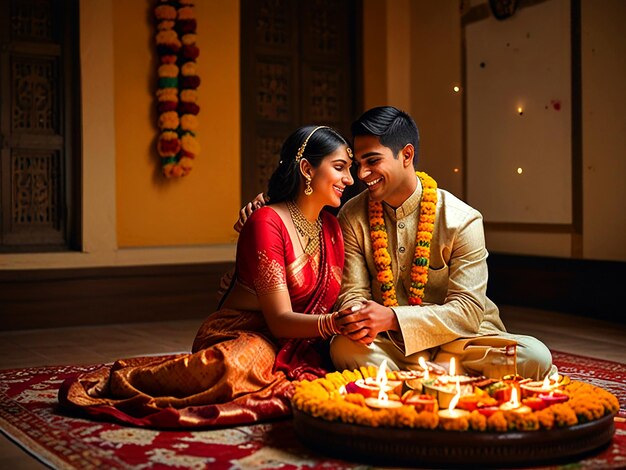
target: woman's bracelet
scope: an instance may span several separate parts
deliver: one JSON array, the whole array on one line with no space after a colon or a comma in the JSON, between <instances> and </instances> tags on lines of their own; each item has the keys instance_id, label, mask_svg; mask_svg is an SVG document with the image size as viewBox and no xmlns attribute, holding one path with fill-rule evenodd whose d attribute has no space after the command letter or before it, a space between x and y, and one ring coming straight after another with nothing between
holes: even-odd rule
<instances>
[{"instance_id":1,"label":"woman's bracelet","mask_svg":"<svg viewBox=\"0 0 626 470\"><path fill-rule=\"evenodd\" d=\"M322 314L318 316L318 333L324 340L332 336L340 333L335 323L335 319L337 312L326 314Z\"/></svg>"}]
</instances>

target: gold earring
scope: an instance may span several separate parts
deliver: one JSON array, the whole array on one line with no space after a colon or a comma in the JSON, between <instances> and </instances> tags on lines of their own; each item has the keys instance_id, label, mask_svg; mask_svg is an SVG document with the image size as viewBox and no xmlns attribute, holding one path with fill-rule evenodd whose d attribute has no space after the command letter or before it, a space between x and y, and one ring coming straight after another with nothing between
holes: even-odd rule
<instances>
[{"instance_id":1,"label":"gold earring","mask_svg":"<svg viewBox=\"0 0 626 470\"><path fill-rule=\"evenodd\" d=\"M304 192L306 196L310 196L313 192L313 190L311 186L311 177L307 176L305 176L306 182L306 186Z\"/></svg>"}]
</instances>

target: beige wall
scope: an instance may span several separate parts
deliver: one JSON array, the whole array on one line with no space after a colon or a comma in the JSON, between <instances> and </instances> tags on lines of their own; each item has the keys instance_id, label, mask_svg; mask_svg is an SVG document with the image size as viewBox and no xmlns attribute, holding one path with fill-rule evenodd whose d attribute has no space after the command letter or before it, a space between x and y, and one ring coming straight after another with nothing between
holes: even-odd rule
<instances>
[{"instance_id":1,"label":"beige wall","mask_svg":"<svg viewBox=\"0 0 626 470\"><path fill-rule=\"evenodd\" d=\"M441 1L415 0L408 3L389 0L364 0L364 103L366 108L383 104L392 104L403 108L413 115L420 129L422 146L419 167L434 176L442 187L462 197L462 93L472 91L463 90L460 7L458 0ZM583 164L583 219L582 256L589 259L626 260L626 186L623 179L626 174L626 115L623 111L625 92L621 82L626 74L626 44L622 32L626 19L626 3L621 0L594 1L582 0ZM487 246L490 251L534 255L570 257L574 241L571 234L549 233L531 233L487 230ZM392 83L407 86L405 91L392 89ZM461 85L461 93L453 93L454 85ZM394 28L409 28L409 31L399 31ZM408 97L409 105L403 102Z\"/></svg>"},{"instance_id":2,"label":"beige wall","mask_svg":"<svg viewBox=\"0 0 626 470\"><path fill-rule=\"evenodd\" d=\"M623 84L626 73L626 42L624 32L626 21L626 3L622 0L582 0L582 33L583 141L583 205L584 209L583 246L584 256L588 258L626 260L626 89Z\"/></svg>"},{"instance_id":3,"label":"beige wall","mask_svg":"<svg viewBox=\"0 0 626 470\"><path fill-rule=\"evenodd\" d=\"M448 0L437 2L426 0L411 1L410 17L411 21L411 89L412 95L410 112L416 121L421 132L421 144L419 168L427 172L437 179L439 185L457 196L462 198L462 125L461 26L458 1ZM461 87L460 93L453 90L455 86Z\"/></svg>"}]
</instances>

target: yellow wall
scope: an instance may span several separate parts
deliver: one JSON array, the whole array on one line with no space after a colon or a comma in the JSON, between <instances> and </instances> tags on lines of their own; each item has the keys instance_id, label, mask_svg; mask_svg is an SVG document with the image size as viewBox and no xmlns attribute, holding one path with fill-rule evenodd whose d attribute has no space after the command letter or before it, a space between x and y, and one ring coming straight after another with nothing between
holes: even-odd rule
<instances>
[{"instance_id":1,"label":"yellow wall","mask_svg":"<svg viewBox=\"0 0 626 470\"><path fill-rule=\"evenodd\" d=\"M155 145L157 133L154 97L157 64L153 46L154 26L147 2L120 0L113 0L114 79L117 231L118 247L197 245L232 241L234 234L232 226L240 206L240 116L239 83L239 3L234 1L207 0L197 3L199 59L198 66L201 83L199 90L200 107L198 137L202 150L191 173L185 178L168 180L161 176Z\"/></svg>"}]
</instances>

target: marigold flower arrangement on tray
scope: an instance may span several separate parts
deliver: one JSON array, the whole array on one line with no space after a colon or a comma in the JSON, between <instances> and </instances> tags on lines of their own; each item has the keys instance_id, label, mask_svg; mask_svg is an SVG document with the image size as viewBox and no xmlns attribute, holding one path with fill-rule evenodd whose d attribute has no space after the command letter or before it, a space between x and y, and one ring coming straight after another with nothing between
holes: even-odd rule
<instances>
[{"instance_id":1,"label":"marigold flower arrangement on tray","mask_svg":"<svg viewBox=\"0 0 626 470\"><path fill-rule=\"evenodd\" d=\"M550 430L589 422L619 411L619 402L613 394L590 384L571 380L565 376L546 377L543 381L535 382L515 375L498 380L450 374L435 364L425 364L423 371L386 371L384 362L380 367L362 367L358 370L328 373L324 378L296 383L291 405L297 410L323 420L374 427L437 429L449 431L486 431L497 432Z\"/></svg>"},{"instance_id":2,"label":"marigold flower arrangement on tray","mask_svg":"<svg viewBox=\"0 0 626 470\"><path fill-rule=\"evenodd\" d=\"M158 88L156 92L159 134L157 148L161 161L163 173L167 178L185 176L191 171L193 161L200 151L196 136L198 124L197 116L199 112L197 89L200 83L196 61L199 54L196 31L197 27L193 0L160 0L154 11L157 26L156 43L159 60L158 73Z\"/></svg>"}]
</instances>

